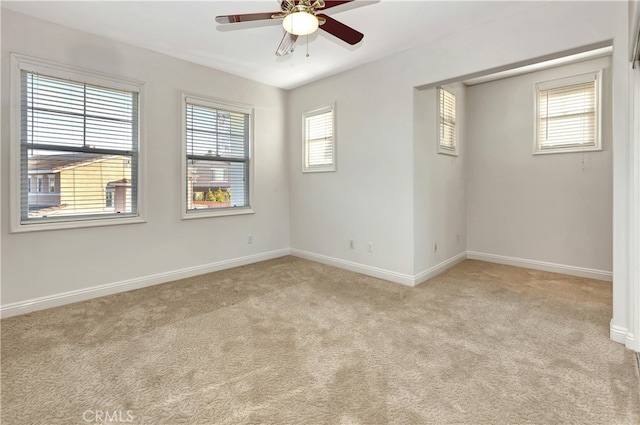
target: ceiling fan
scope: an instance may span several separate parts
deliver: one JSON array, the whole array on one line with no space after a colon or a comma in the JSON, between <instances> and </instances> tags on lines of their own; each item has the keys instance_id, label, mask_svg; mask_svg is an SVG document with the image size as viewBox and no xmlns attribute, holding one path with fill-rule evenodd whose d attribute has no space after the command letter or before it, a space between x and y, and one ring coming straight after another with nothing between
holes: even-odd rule
<instances>
[{"instance_id":1,"label":"ceiling fan","mask_svg":"<svg viewBox=\"0 0 640 425\"><path fill-rule=\"evenodd\" d=\"M283 56L293 51L298 36L311 34L320 28L353 46L363 40L363 34L321 12L327 9L354 1L355 0L340 0L336 1L326 0L280 0L281 11L272 12L216 16L216 22L220 24L229 24L263 20L282 19L282 25L285 31L283 38L276 51L276 56Z\"/></svg>"}]
</instances>

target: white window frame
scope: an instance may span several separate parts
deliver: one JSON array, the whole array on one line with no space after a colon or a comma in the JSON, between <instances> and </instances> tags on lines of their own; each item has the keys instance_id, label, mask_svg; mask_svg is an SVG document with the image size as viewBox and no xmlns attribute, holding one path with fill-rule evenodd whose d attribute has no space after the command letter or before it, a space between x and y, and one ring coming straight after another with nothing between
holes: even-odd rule
<instances>
[{"instance_id":1,"label":"white window frame","mask_svg":"<svg viewBox=\"0 0 640 425\"><path fill-rule=\"evenodd\" d=\"M446 155L455 156L459 156L459 128L458 121L459 115L457 97L457 92L454 87L446 86L442 87L438 86L436 92L436 100L437 122L436 130L437 132L436 138L437 142L437 153ZM454 136L453 147L446 143L443 143L441 136L441 128L443 124L442 114L440 109L442 92L446 92L452 96L453 96L455 104L454 114Z\"/></svg>"},{"instance_id":2,"label":"white window frame","mask_svg":"<svg viewBox=\"0 0 640 425\"><path fill-rule=\"evenodd\" d=\"M145 128L143 116L145 94L145 83L141 81L108 74L83 68L58 63L15 53L11 53L11 73L10 146L10 204L10 233L103 226L118 225L146 222L145 215L145 195L146 191L145 182ZM23 70L58 78L73 80L106 87L138 92L138 187L137 214L124 217L113 217L67 216L40 222L23 223L21 217L21 76Z\"/></svg>"},{"instance_id":3,"label":"white window frame","mask_svg":"<svg viewBox=\"0 0 640 425\"><path fill-rule=\"evenodd\" d=\"M254 108L249 105L212 98L186 92L181 92L181 138L182 142L181 151L181 219L191 219L250 214L254 214L255 212L252 207L253 203L254 177L253 143L254 135ZM209 108L241 113L249 115L249 131L247 152L248 160L248 206L229 208L212 208L197 210L188 210L187 199L188 184L187 177L187 122L186 118L187 112L187 104L197 105Z\"/></svg>"},{"instance_id":4,"label":"white window frame","mask_svg":"<svg viewBox=\"0 0 640 425\"><path fill-rule=\"evenodd\" d=\"M319 108L303 112L302 119L302 173L328 172L336 172L336 166L337 149L336 138L336 112L335 103ZM309 140L307 139L306 128L306 123L307 119L330 112L332 121L332 138L331 142L332 146L332 155L330 164L314 166L308 165L308 152Z\"/></svg>"},{"instance_id":5,"label":"white window frame","mask_svg":"<svg viewBox=\"0 0 640 425\"><path fill-rule=\"evenodd\" d=\"M533 155L596 151L602 151L601 123L602 119L602 69L599 70L557 79L540 82L534 84L534 101L535 121L534 126L533 149ZM564 87L591 81L595 81L595 127L594 132L595 140L593 144L569 144L552 147L543 147L539 139L540 129L540 104L539 95L540 91Z\"/></svg>"}]
</instances>

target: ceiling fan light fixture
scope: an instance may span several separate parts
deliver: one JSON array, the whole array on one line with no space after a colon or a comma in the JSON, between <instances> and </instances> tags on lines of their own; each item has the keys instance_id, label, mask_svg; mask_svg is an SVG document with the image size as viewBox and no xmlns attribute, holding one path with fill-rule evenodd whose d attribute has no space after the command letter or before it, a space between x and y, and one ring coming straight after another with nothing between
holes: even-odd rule
<instances>
[{"instance_id":1,"label":"ceiling fan light fixture","mask_svg":"<svg viewBox=\"0 0 640 425\"><path fill-rule=\"evenodd\" d=\"M304 11L296 11L285 16L283 22L283 28L288 32L295 35L307 35L316 31L319 25L318 18L311 13Z\"/></svg>"}]
</instances>

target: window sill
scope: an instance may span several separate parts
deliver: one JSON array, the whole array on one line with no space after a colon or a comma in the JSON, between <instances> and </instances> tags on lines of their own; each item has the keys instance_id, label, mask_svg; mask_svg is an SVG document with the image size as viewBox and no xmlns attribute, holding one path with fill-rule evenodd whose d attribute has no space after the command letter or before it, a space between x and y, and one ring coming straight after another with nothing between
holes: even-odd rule
<instances>
[{"instance_id":1,"label":"window sill","mask_svg":"<svg viewBox=\"0 0 640 425\"><path fill-rule=\"evenodd\" d=\"M231 216L242 215L255 214L254 210L248 207L238 207L236 208L226 208L222 210L215 211L211 211L206 209L191 211L182 214L182 219L185 220L195 219L216 217Z\"/></svg>"},{"instance_id":2,"label":"window sill","mask_svg":"<svg viewBox=\"0 0 640 425\"><path fill-rule=\"evenodd\" d=\"M454 149L456 150L439 147L438 151L437 152L438 154L452 156L456 157L459 156L458 150L456 149Z\"/></svg>"},{"instance_id":3,"label":"window sill","mask_svg":"<svg viewBox=\"0 0 640 425\"><path fill-rule=\"evenodd\" d=\"M85 219L70 221L51 221L39 223L33 222L25 224L21 223L16 225L12 225L10 233L22 233L40 231L60 230L78 228L101 227L106 226L121 225L147 223L145 219L139 216L131 217L100 219Z\"/></svg>"},{"instance_id":4,"label":"window sill","mask_svg":"<svg viewBox=\"0 0 640 425\"><path fill-rule=\"evenodd\" d=\"M594 152L603 150L601 146L591 146L587 147L573 146L572 147L554 148L542 149L538 149L534 150L533 155L541 155L554 154L571 153Z\"/></svg>"},{"instance_id":5,"label":"window sill","mask_svg":"<svg viewBox=\"0 0 640 425\"><path fill-rule=\"evenodd\" d=\"M302 173L319 173L330 172L334 172L336 171L335 167L331 167L331 168L326 167L324 168L306 168L302 170Z\"/></svg>"}]
</instances>

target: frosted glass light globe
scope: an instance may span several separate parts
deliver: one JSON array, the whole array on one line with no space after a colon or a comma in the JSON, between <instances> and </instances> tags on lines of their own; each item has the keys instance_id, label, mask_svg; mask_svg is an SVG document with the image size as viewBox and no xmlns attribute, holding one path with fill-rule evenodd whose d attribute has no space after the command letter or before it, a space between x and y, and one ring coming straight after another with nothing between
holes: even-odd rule
<instances>
[{"instance_id":1,"label":"frosted glass light globe","mask_svg":"<svg viewBox=\"0 0 640 425\"><path fill-rule=\"evenodd\" d=\"M317 30L319 25L317 17L310 13L301 11L292 13L286 16L283 21L283 26L286 31L295 35L305 35L313 33Z\"/></svg>"}]
</instances>

